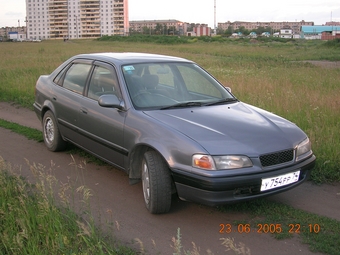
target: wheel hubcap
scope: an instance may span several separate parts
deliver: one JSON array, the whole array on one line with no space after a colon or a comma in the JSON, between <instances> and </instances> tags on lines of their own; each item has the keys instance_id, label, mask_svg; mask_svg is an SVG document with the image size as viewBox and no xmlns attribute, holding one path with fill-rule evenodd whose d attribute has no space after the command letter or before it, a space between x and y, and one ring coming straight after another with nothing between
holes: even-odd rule
<instances>
[{"instance_id":1,"label":"wheel hubcap","mask_svg":"<svg viewBox=\"0 0 340 255\"><path fill-rule=\"evenodd\" d=\"M45 141L49 144L51 144L54 140L54 126L53 122L51 118L47 118L45 122L44 130L45 132L44 131Z\"/></svg>"},{"instance_id":2,"label":"wheel hubcap","mask_svg":"<svg viewBox=\"0 0 340 255\"><path fill-rule=\"evenodd\" d=\"M146 204L149 204L150 200L150 184L149 173L147 165L144 161L143 163L142 168L142 181L143 191L144 199Z\"/></svg>"}]
</instances>

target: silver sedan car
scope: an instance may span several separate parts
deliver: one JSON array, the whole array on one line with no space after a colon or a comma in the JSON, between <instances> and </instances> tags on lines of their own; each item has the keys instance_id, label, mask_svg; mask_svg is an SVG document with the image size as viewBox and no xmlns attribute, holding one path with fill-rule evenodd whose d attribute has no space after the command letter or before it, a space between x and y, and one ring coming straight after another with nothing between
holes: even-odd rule
<instances>
[{"instance_id":1,"label":"silver sedan car","mask_svg":"<svg viewBox=\"0 0 340 255\"><path fill-rule=\"evenodd\" d=\"M146 208L152 213L165 213L170 210L172 195L176 193L180 199L212 206L262 197L282 192L297 186L307 179L315 164L315 157L311 148L311 142L305 133L293 123L269 112L239 101L231 92L200 66L192 61L181 58L153 54L131 53L99 53L78 55L69 59L49 75L41 75L37 81L34 108L39 119L42 123L44 142L50 151L64 150L66 142L70 142L127 173L131 184L141 181Z\"/></svg>"}]
</instances>

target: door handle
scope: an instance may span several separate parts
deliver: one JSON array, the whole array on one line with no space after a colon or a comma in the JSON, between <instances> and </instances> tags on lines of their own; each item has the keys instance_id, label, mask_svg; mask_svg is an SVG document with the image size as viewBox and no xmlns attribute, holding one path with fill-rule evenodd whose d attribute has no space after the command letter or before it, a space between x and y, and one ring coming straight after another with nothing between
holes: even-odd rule
<instances>
[{"instance_id":1,"label":"door handle","mask_svg":"<svg viewBox=\"0 0 340 255\"><path fill-rule=\"evenodd\" d=\"M85 114L87 114L87 112L88 112L86 108L81 108L80 111Z\"/></svg>"}]
</instances>

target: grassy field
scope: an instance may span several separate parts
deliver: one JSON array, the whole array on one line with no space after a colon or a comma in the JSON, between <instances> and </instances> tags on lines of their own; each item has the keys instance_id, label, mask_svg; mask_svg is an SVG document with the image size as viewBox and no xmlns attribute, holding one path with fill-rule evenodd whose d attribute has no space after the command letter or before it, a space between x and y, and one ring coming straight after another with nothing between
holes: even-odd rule
<instances>
[{"instance_id":1,"label":"grassy field","mask_svg":"<svg viewBox=\"0 0 340 255\"><path fill-rule=\"evenodd\" d=\"M320 41L266 41L262 42L247 40L189 40L185 43L140 43L119 38L115 40L97 41L90 40L68 41L45 41L41 43L0 43L0 101L15 102L31 109L34 101L34 86L39 75L49 73L71 56L80 53L116 51L121 52L125 51L158 53L184 57L195 61L210 72L224 84L232 88L233 93L241 100L278 114L294 122L308 134L313 143L313 149L317 157L317 165L312 175L313 182L340 182L340 120L340 68L326 68L302 62L308 60L325 60L340 61L340 44L325 43ZM102 235L89 217L86 221L73 213L68 206L68 201L64 201L65 207L55 204L55 197L50 187L57 182L53 176L38 174L42 178L33 186L27 183L18 176L11 174L11 168L0 157L0 254L99 254L137 254L126 247L110 245L116 241ZM301 224L308 230L301 233L302 241L310 245L311 250L331 254L338 254L340 222L261 199L229 207L220 207L226 211L234 210L251 215L246 222L234 222L235 226L241 226L246 232L249 226L264 226L269 222L275 222L279 224L267 229L279 239L295 236L296 226L290 227L291 223ZM25 135L30 139L41 140L41 132L1 120L0 126ZM181 254L180 232L174 242L178 244L174 254ZM87 197L86 186L79 190ZM186 254L199 254L194 252L182 252ZM59 224L65 221L69 224Z\"/></svg>"},{"instance_id":2,"label":"grassy field","mask_svg":"<svg viewBox=\"0 0 340 255\"><path fill-rule=\"evenodd\" d=\"M115 40L109 40L99 41L95 40L57 41L44 41L40 43L0 43L1 60L0 65L0 100L17 103L27 107L31 108L34 101L34 88L37 78L42 74L48 74L64 61L75 54L95 52L141 52L158 53L183 57L194 60L211 73L225 85L231 87L234 94L241 100L275 113L284 117L295 123L305 131L312 141L313 149L317 157L317 165L311 176L314 182L327 182L340 181L340 93L340 68L325 68L301 61L312 60L335 60L340 61L340 43L327 43L319 41L281 41L225 40L206 41L202 40L186 40L192 43L169 44L159 43L144 43L136 42L119 37Z\"/></svg>"}]
</instances>

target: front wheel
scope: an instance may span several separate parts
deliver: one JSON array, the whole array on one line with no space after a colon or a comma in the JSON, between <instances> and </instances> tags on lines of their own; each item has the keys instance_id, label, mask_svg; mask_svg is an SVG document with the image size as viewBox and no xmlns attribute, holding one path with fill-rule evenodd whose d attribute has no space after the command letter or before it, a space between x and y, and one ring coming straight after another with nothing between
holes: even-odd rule
<instances>
[{"instance_id":1,"label":"front wheel","mask_svg":"<svg viewBox=\"0 0 340 255\"><path fill-rule=\"evenodd\" d=\"M66 144L67 143L63 140L58 128L56 120L52 112L51 111L47 111L44 115L43 120L43 134L44 142L47 148L51 151L59 151L64 149Z\"/></svg>"},{"instance_id":2,"label":"front wheel","mask_svg":"<svg viewBox=\"0 0 340 255\"><path fill-rule=\"evenodd\" d=\"M145 204L150 213L157 214L166 213L170 210L172 193L171 192L171 178L169 170L166 163L163 159L157 152L153 151L147 151L144 155L142 162L142 181L143 193Z\"/></svg>"}]
</instances>

